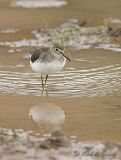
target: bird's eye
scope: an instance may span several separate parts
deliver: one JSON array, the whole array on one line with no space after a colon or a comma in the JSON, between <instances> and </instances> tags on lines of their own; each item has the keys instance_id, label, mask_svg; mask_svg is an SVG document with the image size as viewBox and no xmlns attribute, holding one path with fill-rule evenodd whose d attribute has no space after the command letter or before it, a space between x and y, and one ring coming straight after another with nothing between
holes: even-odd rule
<instances>
[{"instance_id":1,"label":"bird's eye","mask_svg":"<svg viewBox=\"0 0 121 160\"><path fill-rule=\"evenodd\" d=\"M59 49L57 48L54 50L59 51Z\"/></svg>"}]
</instances>

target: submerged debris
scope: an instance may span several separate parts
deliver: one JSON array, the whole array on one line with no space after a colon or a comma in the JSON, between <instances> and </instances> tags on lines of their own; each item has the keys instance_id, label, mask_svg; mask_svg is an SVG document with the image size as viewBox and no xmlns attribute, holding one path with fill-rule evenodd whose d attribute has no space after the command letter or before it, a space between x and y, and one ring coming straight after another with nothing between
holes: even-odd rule
<instances>
[{"instance_id":1,"label":"submerged debris","mask_svg":"<svg viewBox=\"0 0 121 160\"><path fill-rule=\"evenodd\" d=\"M114 29L110 27L108 29L108 34L109 32L110 36L115 37L120 37L121 35L121 28L114 28Z\"/></svg>"},{"instance_id":2,"label":"submerged debris","mask_svg":"<svg viewBox=\"0 0 121 160\"><path fill-rule=\"evenodd\" d=\"M76 159L81 160L94 160L99 159L108 160L106 159L115 160L113 159L120 160L121 158L121 151L120 153L121 148L121 144L116 143L108 141L102 142L101 141L97 142L81 142L75 143L70 140L63 135L60 131L56 131L52 132L52 134L45 138L40 138L32 137L26 134L26 136L21 136L21 132L18 134L17 130L15 133L11 130L3 129L1 127L0 132L0 159L3 160L7 159L8 160L13 160L11 159L20 160L31 160L29 159L36 160L50 160L54 159L59 160L64 160L64 159L68 160L72 160ZM9 134L11 133L9 132L14 133L14 134Z\"/></svg>"},{"instance_id":3,"label":"submerged debris","mask_svg":"<svg viewBox=\"0 0 121 160\"><path fill-rule=\"evenodd\" d=\"M67 147L71 145L71 143L69 139L64 136L64 134L59 131L53 131L55 132L51 132L53 133L43 141L45 143L41 143L40 146L41 148L48 149L62 147Z\"/></svg>"}]
</instances>

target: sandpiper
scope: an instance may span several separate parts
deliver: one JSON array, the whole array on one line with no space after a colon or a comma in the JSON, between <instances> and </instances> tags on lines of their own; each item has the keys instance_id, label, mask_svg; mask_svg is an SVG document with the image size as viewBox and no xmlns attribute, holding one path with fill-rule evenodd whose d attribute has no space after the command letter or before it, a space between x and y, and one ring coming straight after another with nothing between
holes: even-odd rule
<instances>
[{"instance_id":1,"label":"sandpiper","mask_svg":"<svg viewBox=\"0 0 121 160\"><path fill-rule=\"evenodd\" d=\"M71 61L69 57L66 56L64 52L65 50L65 49L62 45L58 44L54 44L52 47L38 48L37 48L33 51L30 52L31 57L30 64L33 70L33 71L37 72L41 74L41 78L42 88L44 88L44 85L45 87L47 81L48 75L56 73L56 72L61 70L64 66L66 62L66 59L70 61ZM43 75L46 75L45 82L44 84L43 80Z\"/></svg>"}]
</instances>

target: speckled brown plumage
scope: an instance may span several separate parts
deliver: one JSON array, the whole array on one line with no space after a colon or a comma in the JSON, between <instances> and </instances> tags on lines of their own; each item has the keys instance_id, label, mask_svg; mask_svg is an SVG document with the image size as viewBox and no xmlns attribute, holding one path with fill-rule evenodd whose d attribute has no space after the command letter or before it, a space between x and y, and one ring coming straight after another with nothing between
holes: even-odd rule
<instances>
[{"instance_id":1,"label":"speckled brown plumage","mask_svg":"<svg viewBox=\"0 0 121 160\"><path fill-rule=\"evenodd\" d=\"M33 63L38 60L43 63L51 62L56 59L57 60L58 58L59 61L63 61L64 57L59 53L54 51L56 50L53 50L49 47L44 47L46 48L37 48L33 51L30 52L30 55L32 55L31 58L31 62ZM65 48L57 44L55 44L54 48L57 48L61 50L65 50L63 49Z\"/></svg>"},{"instance_id":2,"label":"speckled brown plumage","mask_svg":"<svg viewBox=\"0 0 121 160\"><path fill-rule=\"evenodd\" d=\"M41 59L41 61L45 62L46 61L49 54L49 48L36 48L33 52L32 56L31 57L31 62L35 62L37 59ZM32 53L32 52L31 51L31 53Z\"/></svg>"}]
</instances>

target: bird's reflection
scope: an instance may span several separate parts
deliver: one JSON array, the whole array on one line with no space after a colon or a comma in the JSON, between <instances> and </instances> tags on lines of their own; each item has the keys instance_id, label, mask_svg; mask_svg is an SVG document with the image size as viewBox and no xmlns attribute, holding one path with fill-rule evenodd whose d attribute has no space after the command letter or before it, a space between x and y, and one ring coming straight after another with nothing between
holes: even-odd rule
<instances>
[{"instance_id":1,"label":"bird's reflection","mask_svg":"<svg viewBox=\"0 0 121 160\"><path fill-rule=\"evenodd\" d=\"M36 124L37 122L38 127L44 131L49 131L49 132L56 129L61 129L61 125L64 123L65 117L64 111L58 106L52 103L43 103L43 102L38 105L32 107L29 112L29 116Z\"/></svg>"}]
</instances>

